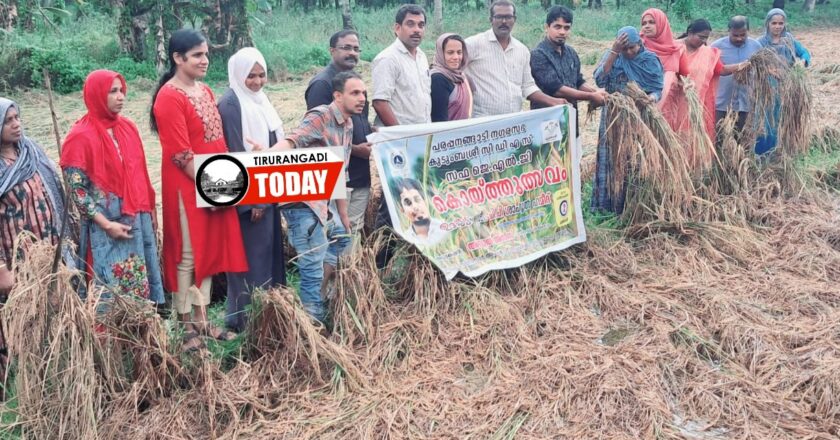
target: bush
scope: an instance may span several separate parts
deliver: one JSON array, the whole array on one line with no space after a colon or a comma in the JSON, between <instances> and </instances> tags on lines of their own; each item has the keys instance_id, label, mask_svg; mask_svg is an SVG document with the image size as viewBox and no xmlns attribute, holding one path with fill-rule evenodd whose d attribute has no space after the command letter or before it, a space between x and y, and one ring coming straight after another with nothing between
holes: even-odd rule
<instances>
[{"instance_id":1,"label":"bush","mask_svg":"<svg viewBox=\"0 0 840 440\"><path fill-rule=\"evenodd\" d=\"M71 51L62 49L33 49L28 62L32 73L31 80L36 83L43 81L42 69L47 68L50 73L53 89L59 93L65 94L80 90L88 73L94 68L92 63L86 59L80 57Z\"/></svg>"}]
</instances>

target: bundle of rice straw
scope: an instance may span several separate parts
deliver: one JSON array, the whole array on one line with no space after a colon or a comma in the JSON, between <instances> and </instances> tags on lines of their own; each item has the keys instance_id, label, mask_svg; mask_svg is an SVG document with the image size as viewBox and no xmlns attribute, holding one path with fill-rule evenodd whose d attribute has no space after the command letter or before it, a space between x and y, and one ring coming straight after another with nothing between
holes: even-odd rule
<instances>
[{"instance_id":1,"label":"bundle of rice straw","mask_svg":"<svg viewBox=\"0 0 840 440\"><path fill-rule=\"evenodd\" d=\"M778 144L777 149L783 156L794 157L807 151L809 147L809 125L813 98L810 85L803 69L790 67L772 49L763 48L750 57L749 67L733 74L736 82L750 86L752 107L746 126L752 129L747 132L752 135L745 138L745 144L752 145L757 137L765 134L765 118L778 114L777 127Z\"/></svg>"},{"instance_id":2,"label":"bundle of rice straw","mask_svg":"<svg viewBox=\"0 0 840 440\"><path fill-rule=\"evenodd\" d=\"M688 163L691 171L695 176L699 176L705 171L710 169L715 159L717 159L713 141L709 136L706 127L706 109L701 102L696 89L693 85L691 79L683 76L682 81L684 92L688 105L688 116L687 121L688 125L683 135L687 138L682 139L688 159Z\"/></svg>"},{"instance_id":3,"label":"bundle of rice straw","mask_svg":"<svg viewBox=\"0 0 840 440\"><path fill-rule=\"evenodd\" d=\"M246 346L248 357L252 364L268 382L275 386L289 387L293 384L306 384L313 381L320 384L329 383L330 377L324 373L333 369L333 373L338 374L339 380L358 390L367 381L361 370L357 367L355 357L346 347L340 346L325 338L304 309L292 290L283 287L263 292L255 293L252 297L252 312L248 324Z\"/></svg>"},{"instance_id":4,"label":"bundle of rice straw","mask_svg":"<svg viewBox=\"0 0 840 440\"><path fill-rule=\"evenodd\" d=\"M739 143L738 133L736 133L737 113L731 112L718 124L718 135L720 140L718 160L713 168L707 187L711 194L720 195L728 195L738 193L742 188L747 190L750 180L751 160L749 160L748 149Z\"/></svg>"},{"instance_id":5,"label":"bundle of rice straw","mask_svg":"<svg viewBox=\"0 0 840 440\"><path fill-rule=\"evenodd\" d=\"M627 94L613 93L607 100L607 127L606 134L613 166L609 189L612 197L619 198L626 184L626 196L624 216L635 222L643 223L652 219L680 222L682 218L682 209L694 193L684 148L654 103L649 102L645 93L632 81L625 90Z\"/></svg>"},{"instance_id":6,"label":"bundle of rice straw","mask_svg":"<svg viewBox=\"0 0 840 440\"><path fill-rule=\"evenodd\" d=\"M81 302L71 283L72 273L62 266L54 275L51 270L55 247L44 241L37 241L26 247L26 258L15 269L16 283L2 311L6 329L6 339L10 356L18 362L15 380L18 420L22 438L97 438L97 414L104 403L100 391L94 362L96 342L94 330L94 310ZM54 281L55 290L52 296L47 294L49 287Z\"/></svg>"}]
</instances>

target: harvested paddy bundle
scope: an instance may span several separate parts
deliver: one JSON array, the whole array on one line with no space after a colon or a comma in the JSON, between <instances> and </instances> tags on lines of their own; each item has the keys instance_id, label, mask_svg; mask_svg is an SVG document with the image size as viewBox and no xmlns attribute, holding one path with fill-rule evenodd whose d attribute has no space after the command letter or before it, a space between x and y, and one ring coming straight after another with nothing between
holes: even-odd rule
<instances>
[{"instance_id":1,"label":"harvested paddy bundle","mask_svg":"<svg viewBox=\"0 0 840 440\"><path fill-rule=\"evenodd\" d=\"M813 103L812 92L805 69L797 66L786 71L786 75L780 83L779 93L781 110L779 121L778 140L780 149L788 156L793 157L806 153L810 147L810 126Z\"/></svg>"},{"instance_id":2,"label":"harvested paddy bundle","mask_svg":"<svg viewBox=\"0 0 840 440\"><path fill-rule=\"evenodd\" d=\"M102 339L102 361L100 367L104 385L112 392L130 391L137 407L170 395L177 387L189 385L189 376L182 366L169 341L167 332L160 317L149 302L127 296L115 296L110 305L110 310L100 319L107 337Z\"/></svg>"},{"instance_id":3,"label":"harvested paddy bundle","mask_svg":"<svg viewBox=\"0 0 840 440\"><path fill-rule=\"evenodd\" d=\"M245 350L249 359L262 377L271 384L285 388L307 384L313 382L320 385L328 383L332 377L328 372L338 375L339 380L344 381L352 388L358 388L367 382L362 372L356 365L355 356L344 347L331 342L321 334L321 327L316 327L313 321L302 307L293 291L284 287L258 293L253 295L252 312L246 332Z\"/></svg>"},{"instance_id":4,"label":"harvested paddy bundle","mask_svg":"<svg viewBox=\"0 0 840 440\"><path fill-rule=\"evenodd\" d=\"M718 160L714 165L709 181L706 187L712 195L727 195L734 194L749 187L750 173L754 163L751 159L748 148L739 142L739 135L736 131L737 113L731 112L718 124L719 151Z\"/></svg>"},{"instance_id":5,"label":"harvested paddy bundle","mask_svg":"<svg viewBox=\"0 0 840 440\"><path fill-rule=\"evenodd\" d=\"M56 247L43 241L35 241L26 247L26 259L15 266L16 283L2 311L9 353L16 362L15 393L17 401L18 427L23 438L97 438L97 415L103 404L94 361L98 343L94 328L94 308L80 300L73 288L72 278L74 274L60 265L58 273L50 273ZM47 295L53 286L52 295Z\"/></svg>"},{"instance_id":6,"label":"harvested paddy bundle","mask_svg":"<svg viewBox=\"0 0 840 440\"><path fill-rule=\"evenodd\" d=\"M371 340L378 337L378 324L387 320L387 298L376 265L376 256L387 239L381 234L373 234L364 246L358 246L347 256L342 259L342 268L337 273L335 296L331 300L333 330L333 339L349 347L365 345Z\"/></svg>"},{"instance_id":7,"label":"harvested paddy bundle","mask_svg":"<svg viewBox=\"0 0 840 440\"><path fill-rule=\"evenodd\" d=\"M634 83L628 83L626 95L617 93L610 95L607 102L607 143L611 149L612 174L608 184L611 196L619 201L626 191L624 215L633 222L644 222L655 219L678 222L682 220L681 210L690 199L694 191L686 161L685 152L677 137L654 104L648 101L645 93Z\"/></svg>"},{"instance_id":8,"label":"harvested paddy bundle","mask_svg":"<svg viewBox=\"0 0 840 440\"><path fill-rule=\"evenodd\" d=\"M758 51L750 57L749 67L733 74L736 82L750 86L752 107L746 126L755 138L746 138L744 142L750 145L761 135L777 135L777 149L783 156L794 157L807 151L810 146L809 129L813 98L810 84L804 69L796 67L792 68L771 49L765 48Z\"/></svg>"},{"instance_id":9,"label":"harvested paddy bundle","mask_svg":"<svg viewBox=\"0 0 840 440\"><path fill-rule=\"evenodd\" d=\"M687 127L683 142L690 171L696 177L701 176L706 171L710 169L717 157L712 139L709 136L706 125L707 118L705 109L690 78L683 76L682 81L684 93L688 104Z\"/></svg>"}]
</instances>

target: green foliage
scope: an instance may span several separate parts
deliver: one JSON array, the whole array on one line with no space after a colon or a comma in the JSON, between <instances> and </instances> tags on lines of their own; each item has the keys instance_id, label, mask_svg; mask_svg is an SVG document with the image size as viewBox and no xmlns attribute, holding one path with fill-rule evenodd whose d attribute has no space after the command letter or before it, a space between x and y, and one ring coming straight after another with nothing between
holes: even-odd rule
<instances>
[{"instance_id":1,"label":"green foliage","mask_svg":"<svg viewBox=\"0 0 840 440\"><path fill-rule=\"evenodd\" d=\"M673 14L680 18L685 20L689 20L695 18L692 14L698 12L697 7L694 0L677 0L673 5L672 10Z\"/></svg>"},{"instance_id":2,"label":"green foliage","mask_svg":"<svg viewBox=\"0 0 840 440\"><path fill-rule=\"evenodd\" d=\"M79 89L90 70L93 70L93 66L89 61L79 57L72 53L58 48L53 48L49 49L37 49L32 52L32 56L29 60L29 65L32 70L32 80L42 79L42 69L47 68L52 78L52 88L59 93L70 93Z\"/></svg>"}]
</instances>

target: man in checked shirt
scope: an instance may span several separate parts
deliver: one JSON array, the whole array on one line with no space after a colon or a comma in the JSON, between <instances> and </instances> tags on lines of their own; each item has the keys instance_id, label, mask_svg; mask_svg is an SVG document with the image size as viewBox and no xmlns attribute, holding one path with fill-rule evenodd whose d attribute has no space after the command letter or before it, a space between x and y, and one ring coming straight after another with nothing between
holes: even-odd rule
<instances>
[{"instance_id":1,"label":"man in checked shirt","mask_svg":"<svg viewBox=\"0 0 840 440\"><path fill-rule=\"evenodd\" d=\"M327 201L298 202L282 206L282 212L288 223L289 240L298 254L297 264L300 276L300 298L306 311L316 320L325 323L327 314L327 287L334 276L338 258L350 243L349 230L351 232L347 199L338 199L332 203ZM344 150L345 172L349 160L352 143L353 129L352 116L363 113L366 101L366 87L360 76L351 70L336 74L333 80L333 101L328 105L321 105L313 108L306 113L299 127L268 150L272 151L312 147L343 146Z\"/></svg>"}]
</instances>

